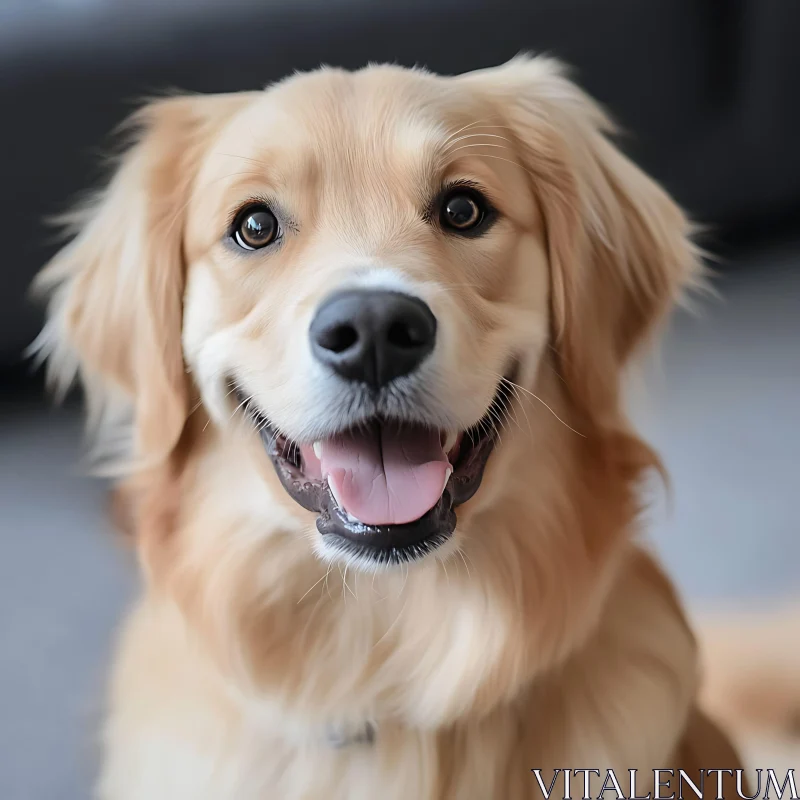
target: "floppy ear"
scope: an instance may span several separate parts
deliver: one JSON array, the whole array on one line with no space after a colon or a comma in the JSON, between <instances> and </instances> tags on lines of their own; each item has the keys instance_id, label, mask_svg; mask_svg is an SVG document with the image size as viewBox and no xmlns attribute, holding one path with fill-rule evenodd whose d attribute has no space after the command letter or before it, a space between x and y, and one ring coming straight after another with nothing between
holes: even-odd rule
<instances>
[{"instance_id":1,"label":"floppy ear","mask_svg":"<svg viewBox=\"0 0 800 800\"><path fill-rule=\"evenodd\" d=\"M134 458L150 462L160 460L169 453L180 435L187 413L187 382L181 348L182 299L185 268L182 247L185 209L198 162L210 134L243 101L241 95L169 98L152 102L134 115L127 125L134 133L134 143L126 150L107 188L86 208L67 217L67 223L76 235L38 276L35 286L51 294L48 323L34 346L48 359L48 376L63 392L79 371L86 390L91 420L98 426L124 415L133 424L132 441L126 444Z\"/></svg>"},{"instance_id":2,"label":"floppy ear","mask_svg":"<svg viewBox=\"0 0 800 800\"><path fill-rule=\"evenodd\" d=\"M497 69L471 74L468 79L491 84L491 97L500 104L497 112L509 123L522 165L529 171L544 220L551 271L551 303L554 345L558 353L559 367L577 412L602 426L605 414L614 415L618 405L620 369L698 274L698 252L691 243L689 222L668 195L615 147L607 137L614 132L612 123L597 103L565 77L563 67L553 59L520 57Z\"/></svg>"}]
</instances>

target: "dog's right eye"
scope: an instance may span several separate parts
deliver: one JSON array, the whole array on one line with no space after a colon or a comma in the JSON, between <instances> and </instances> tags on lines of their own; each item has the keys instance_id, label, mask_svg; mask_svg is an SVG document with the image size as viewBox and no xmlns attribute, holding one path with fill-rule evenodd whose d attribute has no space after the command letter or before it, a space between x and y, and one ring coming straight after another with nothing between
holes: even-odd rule
<instances>
[{"instance_id":1,"label":"dog's right eye","mask_svg":"<svg viewBox=\"0 0 800 800\"><path fill-rule=\"evenodd\" d=\"M265 204L255 204L246 207L237 214L231 229L231 237L240 248L251 251L263 248L275 241L281 234L280 226L274 214Z\"/></svg>"}]
</instances>

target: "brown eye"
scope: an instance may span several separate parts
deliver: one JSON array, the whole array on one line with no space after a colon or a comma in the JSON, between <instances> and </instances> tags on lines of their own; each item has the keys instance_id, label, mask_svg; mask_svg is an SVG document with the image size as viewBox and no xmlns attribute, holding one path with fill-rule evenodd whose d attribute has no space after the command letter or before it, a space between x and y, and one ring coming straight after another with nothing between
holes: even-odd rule
<instances>
[{"instance_id":1,"label":"brown eye","mask_svg":"<svg viewBox=\"0 0 800 800\"><path fill-rule=\"evenodd\" d=\"M456 189L446 195L441 207L440 220L442 226L455 232L465 232L472 231L483 222L486 215L486 204L479 192L462 189Z\"/></svg>"},{"instance_id":2,"label":"brown eye","mask_svg":"<svg viewBox=\"0 0 800 800\"><path fill-rule=\"evenodd\" d=\"M267 206L260 204L246 207L237 216L232 228L232 237L238 246L246 250L255 250L260 249L270 244L280 236L280 227L275 216Z\"/></svg>"}]
</instances>

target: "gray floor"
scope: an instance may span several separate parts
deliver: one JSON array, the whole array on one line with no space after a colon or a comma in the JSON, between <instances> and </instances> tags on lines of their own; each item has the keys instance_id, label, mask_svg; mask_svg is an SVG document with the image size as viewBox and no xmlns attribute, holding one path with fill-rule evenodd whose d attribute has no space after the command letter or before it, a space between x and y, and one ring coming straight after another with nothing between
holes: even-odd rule
<instances>
[{"instance_id":1,"label":"gray floor","mask_svg":"<svg viewBox=\"0 0 800 800\"><path fill-rule=\"evenodd\" d=\"M707 606L723 600L749 606L764 598L800 592L800 298L800 247L796 242L741 258L714 283L721 299L704 301L698 316L678 315L646 384L646 400L636 399L641 428L663 456L674 483L673 513L660 513L654 518L653 534L662 556L685 595L693 602Z\"/></svg>"},{"instance_id":2,"label":"gray floor","mask_svg":"<svg viewBox=\"0 0 800 800\"><path fill-rule=\"evenodd\" d=\"M0 800L82 800L89 797L95 761L97 724L102 706L105 667L114 625L135 584L131 558L117 545L104 516L106 499L101 486L82 477L75 465L81 438L81 421L75 413L5 407L0 420Z\"/></svg>"},{"instance_id":3,"label":"gray floor","mask_svg":"<svg viewBox=\"0 0 800 800\"><path fill-rule=\"evenodd\" d=\"M701 317L678 316L654 369L650 370L646 400L637 393L636 408L643 429L662 452L674 481L674 506L669 517L660 506L650 511L652 537L685 596L696 606L735 601L748 604L797 589L800 542L798 515L800 430L796 417L800 404L800 247L774 249L741 259L718 284L723 300L704 303ZM136 584L131 562L107 528L102 487L81 477L77 464L81 424L74 412L47 410L37 404L13 400L0 405L0 800L81 800L88 797L94 766L96 725L102 700L105 668L114 625Z\"/></svg>"}]
</instances>

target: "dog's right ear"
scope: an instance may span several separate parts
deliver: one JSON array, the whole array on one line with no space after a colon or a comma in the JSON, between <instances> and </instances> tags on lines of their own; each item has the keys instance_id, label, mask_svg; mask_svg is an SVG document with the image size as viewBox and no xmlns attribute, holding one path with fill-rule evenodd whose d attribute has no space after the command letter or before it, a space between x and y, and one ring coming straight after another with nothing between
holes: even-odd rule
<instances>
[{"instance_id":1,"label":"dog's right ear","mask_svg":"<svg viewBox=\"0 0 800 800\"><path fill-rule=\"evenodd\" d=\"M665 191L620 152L612 141L613 125L599 105L567 78L563 67L554 59L519 57L498 68L471 73L460 77L482 90L510 132L514 153L507 156L526 168L542 213L549 257L553 346L558 358L558 367L583 427L616 428L622 369L687 289L697 285L701 271L698 251L691 241L692 225Z\"/></svg>"},{"instance_id":2,"label":"dog's right ear","mask_svg":"<svg viewBox=\"0 0 800 800\"><path fill-rule=\"evenodd\" d=\"M182 301L185 266L183 259L183 235L185 212L198 164L210 138L251 96L246 94L174 97L151 102L133 116L126 127L135 134L107 187L87 207L68 216L66 222L75 236L37 277L35 287L51 296L47 324L34 346L48 361L48 378L62 392L80 372L86 392L91 422L100 427L111 417L126 416L133 428L126 455L140 462L157 463L169 453L179 437L187 415L188 391L181 346Z\"/></svg>"}]
</instances>

